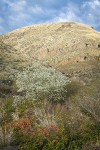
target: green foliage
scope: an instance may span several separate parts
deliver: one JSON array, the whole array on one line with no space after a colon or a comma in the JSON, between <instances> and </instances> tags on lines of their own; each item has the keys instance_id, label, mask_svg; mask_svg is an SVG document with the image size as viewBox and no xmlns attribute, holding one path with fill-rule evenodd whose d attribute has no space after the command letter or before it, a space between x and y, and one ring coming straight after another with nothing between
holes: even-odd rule
<instances>
[{"instance_id":1,"label":"green foliage","mask_svg":"<svg viewBox=\"0 0 100 150\"><path fill-rule=\"evenodd\" d=\"M88 146L99 144L99 140L100 127L98 123L98 125L92 120L86 116L85 116L79 111L77 107L74 108L73 104L65 104L61 105L56 104L52 105L51 106L49 102L46 103L45 101L45 105L41 103L41 105L36 104L36 109L35 107L35 103L31 108L29 105L31 112L31 114L28 113L28 114L24 112L24 116L18 121L14 131L15 139L15 143L13 144L19 145L19 150L67 150L65 149L72 150L81 150L86 145L90 145ZM48 126L43 126L43 124L40 124L36 122L40 120L39 119L40 119L46 123L48 121L49 122ZM56 122L51 121L53 122L50 123L50 118L49 118L51 114L54 115L55 120ZM40 118L38 119L38 111L39 109ZM36 114L32 113L37 109L37 113ZM43 114L44 116L40 115L42 114L43 107L44 109ZM59 123L59 119L60 121L62 123ZM45 120L42 119L46 118L45 119ZM68 119L67 117L68 114ZM75 121L74 119L75 116ZM64 119L65 121L62 120ZM47 120L46 119L47 116Z\"/></svg>"},{"instance_id":2,"label":"green foliage","mask_svg":"<svg viewBox=\"0 0 100 150\"><path fill-rule=\"evenodd\" d=\"M15 108L13 106L13 98L9 98L4 100L2 99L0 99L0 107L1 105L0 112L0 125L2 125L6 123L11 121L12 119L12 114L15 110Z\"/></svg>"},{"instance_id":3,"label":"green foliage","mask_svg":"<svg viewBox=\"0 0 100 150\"><path fill-rule=\"evenodd\" d=\"M39 150L47 150L45 149L52 150L62 150L60 149L64 150L66 149L66 145L65 141L62 140L62 133L57 133L53 131L54 132L47 130L49 129L43 128L45 129L41 129L41 131L34 130L36 131L34 132L36 132L32 138L31 139L28 135L28 137L24 135L24 138L22 134L21 136L18 131L17 134L18 138L16 138L22 140L19 142L22 142L18 145L20 145L19 148L21 150L30 150L34 149ZM27 139L27 143L26 141L25 139ZM47 136L46 134L47 131Z\"/></svg>"},{"instance_id":4,"label":"green foliage","mask_svg":"<svg viewBox=\"0 0 100 150\"><path fill-rule=\"evenodd\" d=\"M11 98L6 98L8 99L3 100L5 99L0 99L0 147L2 147L10 143L12 139L12 133L13 127L11 127L11 123L13 119L12 114L14 113L15 109L13 106L13 99Z\"/></svg>"},{"instance_id":5,"label":"green foliage","mask_svg":"<svg viewBox=\"0 0 100 150\"><path fill-rule=\"evenodd\" d=\"M59 101L61 101L61 99L66 99L67 89L66 91L65 86L69 83L69 79L64 75L60 72L50 67L47 67L37 63L36 63L29 67L28 67L21 72L17 74L16 78L16 84L20 92L22 91L26 91L26 98L37 99L39 99L39 97L44 99L46 98L50 100Z\"/></svg>"},{"instance_id":6,"label":"green foliage","mask_svg":"<svg viewBox=\"0 0 100 150\"><path fill-rule=\"evenodd\" d=\"M14 140L11 145L17 145L19 150L85 150L86 146L88 149L88 147L92 150L96 145L100 146L100 134L99 115L99 111L100 107L99 102L100 102L99 98L99 94L97 91L95 84L98 84L94 81L93 85L91 87L89 86L82 86L82 89L80 83L78 82L72 82L66 87L66 83L59 91L58 89L54 90L55 87L51 87L48 91L48 92L42 90L40 91L35 92L39 101L34 101L30 99L26 100L23 101L23 103L19 103L16 108L18 113L18 120L15 121L13 134ZM12 108L13 101L8 99L7 103L5 100L5 105L2 105L2 107L8 115L6 118L10 118L13 111L14 107ZM63 99L59 99L60 96L60 98L64 97L65 100L65 97L70 97L69 101L63 102L62 104L60 103L53 103L57 100L60 102L64 101ZM7 125L11 120L12 122L12 117L9 121L5 120ZM66 89L66 88L70 87L69 88L66 93ZM33 91L28 91L29 93L28 94L32 92ZM42 101L44 100L43 99L47 98L47 100ZM52 102L48 101L48 99L52 101Z\"/></svg>"},{"instance_id":7,"label":"green foliage","mask_svg":"<svg viewBox=\"0 0 100 150\"><path fill-rule=\"evenodd\" d=\"M80 132L76 132L76 134L72 134L69 132L68 134L68 130L71 130L69 129L63 128L61 127L58 133L57 133L53 131L53 134L51 130L50 132L49 129L41 129L41 132L37 130L35 130L35 134L31 138L29 135L27 136L24 134L21 135L18 131L17 134L18 138L19 142L19 150L67 150L65 149L72 150L81 150L83 146L85 146L88 142L88 144L90 143L95 144L96 142L95 138L97 138L97 133L95 133L95 129L90 131L88 128L87 133L80 134L82 133ZM48 135L47 137L44 133L45 130L47 130ZM18 133L19 135L18 137Z\"/></svg>"}]
</instances>

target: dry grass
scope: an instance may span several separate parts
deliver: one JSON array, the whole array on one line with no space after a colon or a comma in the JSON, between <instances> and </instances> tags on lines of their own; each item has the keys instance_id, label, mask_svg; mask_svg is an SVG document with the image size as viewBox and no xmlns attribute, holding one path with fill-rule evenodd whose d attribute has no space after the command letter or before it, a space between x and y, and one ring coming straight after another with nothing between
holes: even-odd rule
<instances>
[{"instance_id":1,"label":"dry grass","mask_svg":"<svg viewBox=\"0 0 100 150\"><path fill-rule=\"evenodd\" d=\"M1 37L5 44L7 44L16 49L16 54L22 57L22 59L28 59L32 61L37 60L41 60L44 62L54 66L59 64L65 64L69 62L72 63L74 60L74 62L79 61L84 61L84 56L90 57L92 56L99 55L100 53L98 49L98 44L100 44L100 33L91 28L91 27L77 23L52 23L54 24L39 25L35 25L19 29L16 30ZM13 49L12 52L13 54Z\"/></svg>"}]
</instances>

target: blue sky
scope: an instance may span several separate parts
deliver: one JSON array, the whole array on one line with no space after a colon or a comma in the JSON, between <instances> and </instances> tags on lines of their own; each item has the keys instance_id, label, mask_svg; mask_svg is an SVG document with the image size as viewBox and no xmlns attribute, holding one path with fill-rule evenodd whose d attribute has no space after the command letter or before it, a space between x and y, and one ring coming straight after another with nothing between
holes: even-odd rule
<instances>
[{"instance_id":1,"label":"blue sky","mask_svg":"<svg viewBox=\"0 0 100 150\"><path fill-rule=\"evenodd\" d=\"M100 0L0 0L0 34L3 34L11 31L17 28L22 28L20 27L28 26L33 24L37 24L53 22L78 22L82 23L87 24L94 27L96 30L100 31Z\"/></svg>"}]
</instances>

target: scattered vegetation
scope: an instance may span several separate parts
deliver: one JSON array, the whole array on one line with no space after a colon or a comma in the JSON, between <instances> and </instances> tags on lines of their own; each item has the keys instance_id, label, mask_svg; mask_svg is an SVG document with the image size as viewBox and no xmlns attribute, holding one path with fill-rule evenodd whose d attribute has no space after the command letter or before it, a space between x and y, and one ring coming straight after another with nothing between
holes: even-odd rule
<instances>
[{"instance_id":1,"label":"scattered vegetation","mask_svg":"<svg viewBox=\"0 0 100 150\"><path fill-rule=\"evenodd\" d=\"M93 150L100 149L100 85L100 65L99 67L100 54L99 50L100 46L100 34L88 26L75 23L55 23L57 24L38 25L20 29L8 34L0 36L0 110L0 150L10 149L23 150Z\"/></svg>"},{"instance_id":2,"label":"scattered vegetation","mask_svg":"<svg viewBox=\"0 0 100 150\"><path fill-rule=\"evenodd\" d=\"M79 83L72 82L67 86L71 88L67 92L71 92L70 93L67 98L63 103L51 101L40 99L37 101L32 100L28 99L23 101L23 103L20 103L15 107L13 99L9 99L5 101L1 100L2 108L0 112L0 123L1 121L0 129L2 142L1 145L3 147L9 145L18 147L18 150L56 150L67 150L65 149L72 150L84 150L88 149L91 150L97 148L95 147L100 147L100 128L99 124L100 122L99 117L100 107L100 101L95 94L97 94L95 90L94 83L91 85L91 89L87 91L88 86L80 86ZM76 93L72 91L76 90ZM84 97L84 92L86 93ZM77 90L75 88L76 86Z\"/></svg>"}]
</instances>

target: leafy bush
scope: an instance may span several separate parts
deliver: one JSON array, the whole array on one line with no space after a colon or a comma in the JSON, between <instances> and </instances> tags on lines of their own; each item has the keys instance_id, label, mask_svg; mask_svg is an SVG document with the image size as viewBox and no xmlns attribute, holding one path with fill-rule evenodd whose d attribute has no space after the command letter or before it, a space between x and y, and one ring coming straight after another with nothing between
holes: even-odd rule
<instances>
[{"instance_id":1,"label":"leafy bush","mask_svg":"<svg viewBox=\"0 0 100 150\"><path fill-rule=\"evenodd\" d=\"M39 100L39 103L34 104L33 106L29 104L29 108L24 109L23 115L16 123L15 129L14 131L15 143L13 144L19 145L19 150L62 150L67 150L65 149L72 150L82 150L83 147L88 144L89 146L94 145L98 142L99 142L99 137L100 129L99 125L96 125L95 122L81 112L80 108L74 104L70 102L67 102L63 104L53 104L48 101L41 102L41 104Z\"/></svg>"},{"instance_id":2,"label":"leafy bush","mask_svg":"<svg viewBox=\"0 0 100 150\"><path fill-rule=\"evenodd\" d=\"M55 101L59 101L63 100L63 102L66 98L67 91L65 87L69 82L69 79L64 75L61 72L57 71L54 69L53 68L44 66L38 63L36 63L31 66L32 67L28 67L21 72L18 73L16 77L16 84L19 90L17 91L26 91L26 98L35 99L43 99L47 98L48 100Z\"/></svg>"},{"instance_id":3,"label":"leafy bush","mask_svg":"<svg viewBox=\"0 0 100 150\"><path fill-rule=\"evenodd\" d=\"M45 127L45 128L42 127L34 128L34 132L32 134L28 132L25 132L21 127L18 129L16 131L17 139L17 143L18 141L20 142L16 144L19 144L19 150L53 150L67 150L65 149L72 150L82 150L82 146L83 148L86 144L90 145L90 143L95 145L97 136L98 133L96 132L100 130L100 126L99 128L98 126L99 130L96 131L94 125L91 129L91 131L89 127L88 130L83 133L81 131L77 132L74 134L70 132L70 128L61 126L62 127L58 127L54 125L53 125L48 128ZM24 127L26 128L25 125ZM28 129L28 126L27 127Z\"/></svg>"},{"instance_id":4,"label":"leafy bush","mask_svg":"<svg viewBox=\"0 0 100 150\"><path fill-rule=\"evenodd\" d=\"M16 107L19 116L17 120L13 121L13 126L14 130L12 135L14 140L11 144L15 146L16 145L17 145L19 150L62 150L67 150L65 149L72 150L82 150L85 146L86 145L91 146L89 147L94 146L97 144L99 145L100 138L99 132L100 134L100 128L99 124L96 124L96 122L81 110L77 105L72 102L67 101L66 103L62 104L57 103L52 103L48 101L30 101L30 100L23 103ZM12 119L11 119L6 123L7 129L11 129L12 125ZM8 115L8 119L9 118L12 113L11 113ZM9 125L9 121L11 121L10 123ZM7 143L7 138L6 141ZM12 112L12 108L11 111Z\"/></svg>"}]
</instances>

